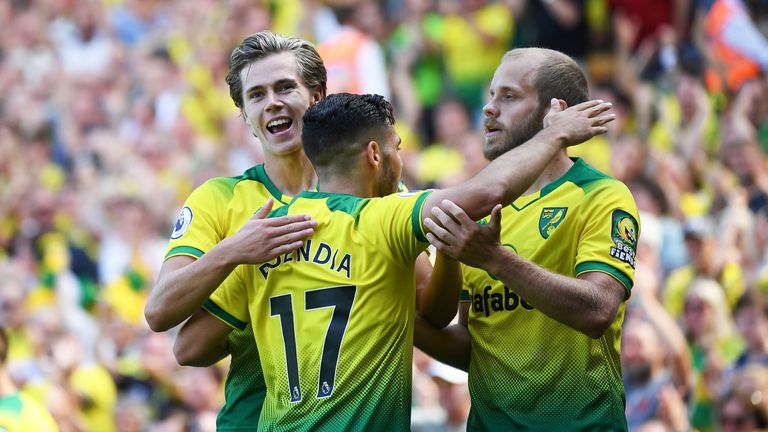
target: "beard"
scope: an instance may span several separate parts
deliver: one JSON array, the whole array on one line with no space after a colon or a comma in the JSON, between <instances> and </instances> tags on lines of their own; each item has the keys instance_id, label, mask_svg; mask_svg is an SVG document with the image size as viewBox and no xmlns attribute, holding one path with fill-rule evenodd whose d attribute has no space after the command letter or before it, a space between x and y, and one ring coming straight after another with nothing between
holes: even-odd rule
<instances>
[{"instance_id":1,"label":"beard","mask_svg":"<svg viewBox=\"0 0 768 432\"><path fill-rule=\"evenodd\" d=\"M385 158L382 163L382 169L380 174L378 183L379 187L378 196L381 197L392 194L398 191L400 180L400 174L396 173L388 158Z\"/></svg>"},{"instance_id":2,"label":"beard","mask_svg":"<svg viewBox=\"0 0 768 432\"><path fill-rule=\"evenodd\" d=\"M521 145L529 140L543 128L543 109L538 108L511 128L504 131L501 137L501 142L494 142L495 140L486 139L483 149L483 154L487 160L492 161L508 151L513 149Z\"/></svg>"}]
</instances>

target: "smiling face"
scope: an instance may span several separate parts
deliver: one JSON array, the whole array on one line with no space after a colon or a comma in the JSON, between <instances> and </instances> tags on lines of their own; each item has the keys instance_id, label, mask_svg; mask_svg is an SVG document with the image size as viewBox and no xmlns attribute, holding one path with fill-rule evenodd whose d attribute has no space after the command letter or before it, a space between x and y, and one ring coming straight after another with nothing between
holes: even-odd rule
<instances>
[{"instance_id":1,"label":"smiling face","mask_svg":"<svg viewBox=\"0 0 768 432\"><path fill-rule=\"evenodd\" d=\"M535 57L529 56L519 56L521 57L504 59L494 74L490 87L490 99L483 109L484 114L485 142L483 151L486 158L492 160L498 157L507 151L520 145L535 135L543 126L543 110L538 103L538 93L531 83L539 63Z\"/></svg>"},{"instance_id":2,"label":"smiling face","mask_svg":"<svg viewBox=\"0 0 768 432\"><path fill-rule=\"evenodd\" d=\"M262 145L265 155L283 156L302 150L301 134L302 117L307 108L322 98L321 89L308 89L300 75L295 56L290 52L281 52L254 61L239 71L242 84L243 114L253 134L258 137Z\"/></svg>"}]
</instances>

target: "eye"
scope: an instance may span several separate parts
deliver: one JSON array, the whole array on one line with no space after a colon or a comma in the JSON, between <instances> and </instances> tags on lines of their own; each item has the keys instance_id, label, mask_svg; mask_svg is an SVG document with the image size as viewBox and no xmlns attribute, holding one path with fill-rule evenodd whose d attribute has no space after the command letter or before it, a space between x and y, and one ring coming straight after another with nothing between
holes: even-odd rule
<instances>
[{"instance_id":1,"label":"eye","mask_svg":"<svg viewBox=\"0 0 768 432\"><path fill-rule=\"evenodd\" d=\"M292 90L297 87L296 86L295 84L285 84L279 88L279 91L284 93Z\"/></svg>"},{"instance_id":2,"label":"eye","mask_svg":"<svg viewBox=\"0 0 768 432\"><path fill-rule=\"evenodd\" d=\"M254 100L263 97L264 93L262 90L253 90L248 93L248 99L250 100Z\"/></svg>"}]
</instances>

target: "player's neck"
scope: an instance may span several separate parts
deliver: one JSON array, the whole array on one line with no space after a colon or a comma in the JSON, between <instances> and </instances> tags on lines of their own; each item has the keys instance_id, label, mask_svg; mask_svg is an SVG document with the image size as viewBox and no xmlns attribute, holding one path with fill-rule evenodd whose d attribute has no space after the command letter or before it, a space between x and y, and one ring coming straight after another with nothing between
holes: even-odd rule
<instances>
[{"instance_id":1,"label":"player's neck","mask_svg":"<svg viewBox=\"0 0 768 432\"><path fill-rule=\"evenodd\" d=\"M546 186L564 175L573 165L573 161L568 156L566 151L562 149L544 169L538 178L523 195L528 195L539 191Z\"/></svg>"},{"instance_id":2,"label":"player's neck","mask_svg":"<svg viewBox=\"0 0 768 432\"><path fill-rule=\"evenodd\" d=\"M355 178L351 177L328 176L320 178L320 191L330 193L346 194L365 198L374 196L373 185Z\"/></svg>"},{"instance_id":3,"label":"player's neck","mask_svg":"<svg viewBox=\"0 0 768 432\"><path fill-rule=\"evenodd\" d=\"M265 154L265 162L264 167L266 172L270 179L281 192L286 195L294 196L303 191L316 189L317 179L314 169L309 161L303 154L298 152L296 156L280 157Z\"/></svg>"}]
</instances>

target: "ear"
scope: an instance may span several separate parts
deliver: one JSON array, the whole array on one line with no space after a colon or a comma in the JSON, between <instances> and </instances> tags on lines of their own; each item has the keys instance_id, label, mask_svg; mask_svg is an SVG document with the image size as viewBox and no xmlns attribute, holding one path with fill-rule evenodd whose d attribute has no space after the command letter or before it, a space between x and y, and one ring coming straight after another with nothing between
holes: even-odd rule
<instances>
[{"instance_id":1,"label":"ear","mask_svg":"<svg viewBox=\"0 0 768 432\"><path fill-rule=\"evenodd\" d=\"M382 157L380 148L379 144L375 141L370 141L365 149L367 162L372 166L378 166L381 162Z\"/></svg>"},{"instance_id":2,"label":"ear","mask_svg":"<svg viewBox=\"0 0 768 432\"><path fill-rule=\"evenodd\" d=\"M313 105L320 101L323 98L322 93L322 87L321 85L317 85L314 89L311 94L311 105Z\"/></svg>"}]
</instances>

